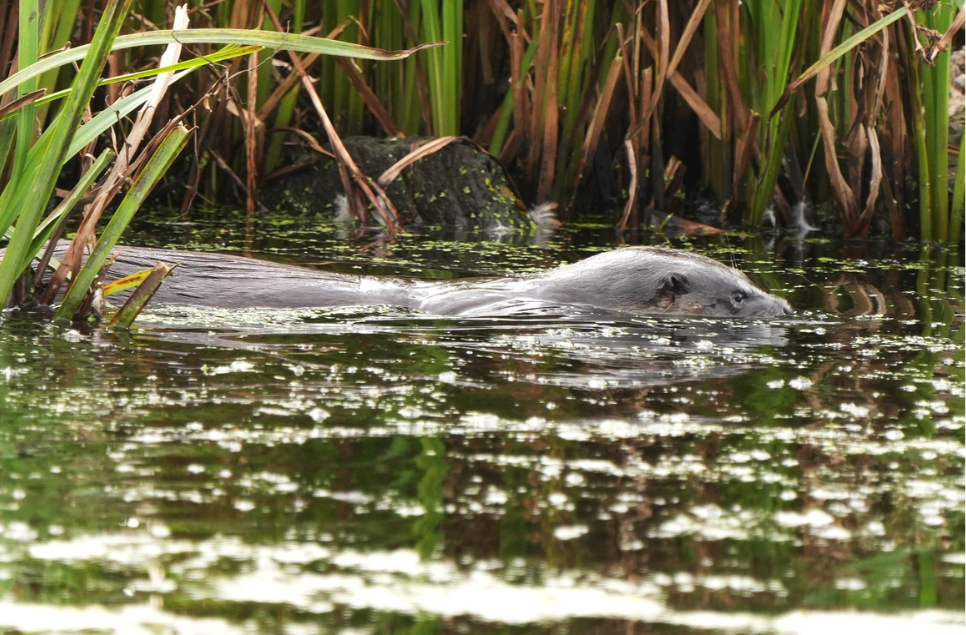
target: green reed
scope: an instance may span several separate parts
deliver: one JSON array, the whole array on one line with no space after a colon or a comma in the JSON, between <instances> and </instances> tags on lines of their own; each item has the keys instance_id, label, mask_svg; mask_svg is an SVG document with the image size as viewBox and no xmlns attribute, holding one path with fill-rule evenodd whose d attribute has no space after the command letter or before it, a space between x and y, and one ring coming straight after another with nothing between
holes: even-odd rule
<instances>
[{"instance_id":1,"label":"green reed","mask_svg":"<svg viewBox=\"0 0 966 635\"><path fill-rule=\"evenodd\" d=\"M285 128L291 125L296 113L297 102L301 84L297 82L285 95L280 101L272 121L272 127L278 129ZM265 149L262 170L264 174L268 174L281 165L284 136L276 133L269 138ZM260 64L258 81L260 100L258 104L260 110L264 104L267 94L274 86L275 82L271 75L271 63L267 61ZM301 33L304 27L305 7L305 0L295 0L292 7L291 25L293 33ZM281 0L276 0L270 5L277 14L281 11ZM272 21L268 19L263 22L263 28L274 28Z\"/></svg>"},{"instance_id":2,"label":"green reed","mask_svg":"<svg viewBox=\"0 0 966 635\"><path fill-rule=\"evenodd\" d=\"M955 170L958 195L954 195L951 206L949 195L950 162L948 128L949 124L948 107L951 81L950 54L948 50L939 53L932 64L922 62L914 54L914 71L919 80L908 87L921 107L922 117L914 121L919 172L918 176L920 199L920 236L923 240L938 241L959 241L962 230L963 206L962 186L963 154L959 153L958 164ZM932 10L916 12L917 21L941 34L948 30L956 13L957 3L948 1L938 3ZM911 42L913 34L909 30L907 42Z\"/></svg>"},{"instance_id":3,"label":"green reed","mask_svg":"<svg viewBox=\"0 0 966 635\"><path fill-rule=\"evenodd\" d=\"M949 204L948 95L950 80L948 51L929 65L915 49L904 6L891 11L871 0L847 2L692 0L683 3L603 0L487 1L482 12L453 0L338 0L317 4L296 0L224 0L197 14L211 26L259 28L281 39L267 13L276 13L284 29L296 33L312 27L340 42L397 51L431 41L446 44L400 61L374 65L358 57L350 65L324 57L310 69L340 134L467 134L499 156L531 202L551 200L570 205L591 167L606 165L617 188L628 189L633 166L639 192L627 192L634 208L665 204L661 171L672 162L672 149L693 144L676 122L697 121L701 139L700 163L684 167L749 227L758 228L768 207L791 196L833 200L841 212L844 234L861 235L868 230L871 212L890 202L894 211L907 199L919 198L922 239L954 240L963 232L963 160L954 166L953 206ZM267 47L259 56L255 107L264 129L286 129L296 120L300 82L291 82L283 98L273 94L288 71L272 65ZM486 71L509 85L485 113L479 95L464 95L464 78L484 73L463 57L483 33L502 33L487 48ZM254 168L233 157L245 131L235 118L199 113L200 127L222 130L203 141L202 152L217 151L237 171ZM79 0L42 4L61 7L55 19L43 19L37 54L61 45L71 32ZM0 162L9 156L19 171L24 167L28 117L0 121ZM915 14L915 22L945 34L962 4L961 0L940 0L935 8ZM268 175L283 164L285 131L268 134L255 168ZM885 163L875 141L913 149L898 166ZM138 13L157 23L167 11L163 0L139 0ZM878 102L875 74L883 44L890 62L882 80L891 92ZM837 5L846 7L824 51L827 17ZM687 22L696 14L700 28L675 54ZM244 102L246 75L236 73L228 82ZM807 177L788 190L786 161ZM54 69L36 80L50 92L58 76ZM46 103L23 106L43 121ZM916 192L905 192L906 175L916 175ZM209 78L198 78L193 93L205 91ZM880 102L904 103L906 116ZM665 54L678 58L671 76ZM32 85L22 84L18 95L28 95ZM374 118L374 101L386 114ZM372 90L360 95L359 80ZM820 87L822 69L829 77Z\"/></svg>"},{"instance_id":4,"label":"green reed","mask_svg":"<svg viewBox=\"0 0 966 635\"><path fill-rule=\"evenodd\" d=\"M108 55L126 17L131 0L111 0L106 7L83 64L72 85L72 89L54 122L37 141L33 140L33 110L29 108L18 111L18 145L15 149L15 166L12 177L6 184L0 199L3 210L15 210L16 224L0 266L0 304L6 304L16 280L34 256L28 249L47 203L50 198L73 135L92 97ZM28 27L21 29L19 46L35 54L32 58L28 55L21 59L32 61L26 67L36 63L36 55L39 51L39 31L37 22L27 20ZM38 15L36 2L25 0L21 5L21 15ZM5 232L14 220L9 213L4 213L0 226L0 232ZM25 84L32 88L34 78L26 78ZM22 170L15 169L19 159Z\"/></svg>"},{"instance_id":5,"label":"green reed","mask_svg":"<svg viewBox=\"0 0 966 635\"><path fill-rule=\"evenodd\" d=\"M757 67L744 69L744 86L751 88L750 101L758 113L771 113L782 96L789 80L794 51L804 44L804 32L799 27L802 2L798 0L787 0L780 5L770 2L744 4L750 15L756 52ZM771 202L781 167L794 104L791 101L759 126L758 142L764 154L763 165L757 172L750 205L745 216L746 222L755 227L760 226L765 212Z\"/></svg>"},{"instance_id":6,"label":"green reed","mask_svg":"<svg viewBox=\"0 0 966 635\"><path fill-rule=\"evenodd\" d=\"M103 151L60 204L47 213L48 205L65 164L127 115L148 102L152 85L130 93L82 124L82 116L95 105L94 95L99 86L152 77L163 72L175 72L173 82L218 60L227 60L264 49L289 49L309 54L376 59L403 59L408 53L388 54L352 44L294 34L238 29L192 29L119 35L133 0L109 0L90 43L45 55L44 40L51 31L41 31L40 25L57 25L75 9L71 3L45 3L45 14L40 14L37 0L21 0L20 15L28 17L20 21L17 41L20 70L0 81L0 97L16 93L18 100L3 102L0 118L0 174L8 174L0 186L0 234L10 239L0 264L0 305L6 305L16 282L38 254L45 240L50 237L114 158L110 150ZM80 306L106 257L142 202L186 143L190 133L174 120L162 130L139 161L119 165L121 180L133 180L132 186L104 230L91 257L75 276L58 316L69 319ZM114 52L154 45L177 44L224 44L221 50L163 68L133 73L106 80L100 77L109 55ZM80 61L80 70L67 87L42 97L35 89L40 82L57 75L62 67ZM57 116L38 128L37 105L57 108Z\"/></svg>"}]
</instances>

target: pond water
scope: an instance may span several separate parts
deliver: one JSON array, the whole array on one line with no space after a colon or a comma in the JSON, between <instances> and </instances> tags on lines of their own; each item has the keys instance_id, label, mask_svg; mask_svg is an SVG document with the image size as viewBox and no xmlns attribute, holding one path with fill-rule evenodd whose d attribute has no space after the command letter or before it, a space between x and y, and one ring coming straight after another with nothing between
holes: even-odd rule
<instances>
[{"instance_id":1,"label":"pond water","mask_svg":"<svg viewBox=\"0 0 966 635\"><path fill-rule=\"evenodd\" d=\"M0 631L27 633L281 633L289 634L582 633L962 633L964 622L964 423L963 271L960 256L918 247L754 240L732 237L670 242L734 263L798 308L794 318L771 321L688 320L538 311L502 318L440 318L401 310L231 311L151 308L130 333L66 330L25 317L7 317L0 325ZM591 226L560 233L541 244L463 240L442 236L404 236L391 245L295 219L262 226L248 239L232 220L201 215L188 225L158 218L135 231L130 242L241 250L333 270L445 277L539 270L613 246L613 236Z\"/></svg>"}]
</instances>

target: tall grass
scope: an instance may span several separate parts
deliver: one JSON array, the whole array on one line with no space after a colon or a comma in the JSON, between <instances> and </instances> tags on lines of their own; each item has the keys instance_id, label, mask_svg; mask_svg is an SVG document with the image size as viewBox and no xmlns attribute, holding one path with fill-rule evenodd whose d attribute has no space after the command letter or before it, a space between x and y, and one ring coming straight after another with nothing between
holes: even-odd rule
<instances>
[{"instance_id":1,"label":"tall grass","mask_svg":"<svg viewBox=\"0 0 966 635\"><path fill-rule=\"evenodd\" d=\"M106 8L83 65L73 84L72 89L56 120L35 144L33 138L33 110L29 107L17 113L18 135L13 174L0 196L0 209L16 211L0 216L0 232L6 232L16 213L16 225L4 256L0 263L0 302L5 305L16 281L34 255L27 251L53 189L72 137L95 90L100 74L129 9L131 0L111 0ZM31 61L35 64L39 31L35 29L20 29L21 45L36 53ZM21 16L25 15L24 10L38 16L36 3L31 7L27 1L21 5ZM33 78L27 78L27 85L31 87Z\"/></svg>"},{"instance_id":2,"label":"tall grass","mask_svg":"<svg viewBox=\"0 0 966 635\"><path fill-rule=\"evenodd\" d=\"M920 235L923 240L947 241L959 239L962 228L963 211L962 178L964 156L959 148L955 195L951 203L948 195L949 167L950 163L948 129L949 125L948 104L951 76L949 51L939 51L931 47L924 54L934 62L930 64L919 62L921 56L913 55L915 62L912 67L914 81L909 87L913 104L921 107L922 118L914 117L914 132L918 158L920 206ZM940 3L930 11L917 12L916 21L939 34L945 34L953 24L955 12L953 3ZM908 26L905 32L906 49L911 48L920 36Z\"/></svg>"},{"instance_id":3,"label":"tall grass","mask_svg":"<svg viewBox=\"0 0 966 635\"><path fill-rule=\"evenodd\" d=\"M42 275L22 277L48 237L58 236L69 213L85 193L92 191L93 201L87 208L77 234L44 293L43 300L52 301L60 284L70 283L57 317L67 319L83 314L90 302L89 291L109 253L142 202L186 143L189 132L174 117L151 142L142 145L155 111L159 108L167 83L219 60L225 60L265 49L285 48L313 55L331 55L377 59L401 59L410 52L389 53L351 44L300 35L236 29L186 29L186 14L182 14L180 31L159 31L119 36L133 0L108 0L90 43L40 57L43 52L40 25L57 24L59 6L72 11L72 4L45 3L45 14L40 14L37 0L22 0L18 9L22 18L17 37L19 69L0 82L0 166L0 175L6 174L0 193L0 234L10 238L0 264L0 305L23 302L28 295L41 296ZM89 166L61 204L48 213L48 205L66 162L92 144L103 133L136 108L142 108L133 127L125 133L125 142L116 155L108 150ZM157 44L167 45L174 57L164 56L159 68L104 81L101 76L109 56L123 50ZM124 97L82 124L82 115L92 107L97 87L124 79L156 77L154 84ZM62 66L80 61L82 66L68 87L38 100L42 91L35 90L40 78L56 73ZM98 240L94 226L112 198L129 179L133 184ZM183 44L226 44L219 52L176 64ZM48 125L38 129L37 105L58 109ZM23 292L11 297L18 278L24 280ZM92 251L85 264L82 260L84 250ZM50 263L51 245L42 259ZM106 171L106 176L95 185L96 178ZM9 99L14 90L18 99Z\"/></svg>"},{"instance_id":4,"label":"tall grass","mask_svg":"<svg viewBox=\"0 0 966 635\"><path fill-rule=\"evenodd\" d=\"M785 0L781 5L772 2L746 3L742 6L749 12L749 20L753 26L755 47L754 64L743 68L743 85L751 88L751 100L754 110L747 116L756 119L774 110L783 94L792 71L792 58L796 49L802 49L808 32L800 26L806 26L808 16L801 16L803 3L799 0ZM765 212L772 200L784 156L789 128L793 117L793 104L790 102L758 125L758 144L763 154L751 192L751 204L744 219L753 226L760 226ZM751 125L750 120L746 125L746 131Z\"/></svg>"},{"instance_id":5,"label":"tall grass","mask_svg":"<svg viewBox=\"0 0 966 635\"><path fill-rule=\"evenodd\" d=\"M430 42L446 43L417 56L385 64L303 55L300 59L316 85L339 134L467 135L490 150L508 169L530 202L557 201L574 216L615 192L623 192L623 219L634 223L648 207L672 208L677 194L701 189L722 204L726 221L757 229L770 208L790 223L789 209L799 200L831 201L840 214L844 236L865 235L875 214L887 214L896 238L905 235L905 205L918 202L920 237L929 240L957 240L962 232L962 195L949 199L950 152L946 130L950 36L937 44L923 29L949 36L962 26L963 0L944 0L917 12L868 0L751 0L604 0L484 1L465 3L449 0L338 0L317 4L296 0L225 0L196 12L200 26L262 29L280 47L287 37L280 30L326 34L334 41L398 50ZM188 190L220 182L223 172L232 172L230 181L255 184L284 165L291 126L318 129L314 117L299 98L301 80L268 52L268 40L259 56L252 99L216 105L211 115L199 113L199 157ZM239 62L193 81L196 100L217 72L238 97L251 94ZM15 130L0 124L0 154L27 130L23 123ZM163 0L141 0L141 12L155 20L165 12ZM43 22L46 41L62 42L63 22ZM240 142L248 144L248 153L236 152Z\"/></svg>"}]
</instances>

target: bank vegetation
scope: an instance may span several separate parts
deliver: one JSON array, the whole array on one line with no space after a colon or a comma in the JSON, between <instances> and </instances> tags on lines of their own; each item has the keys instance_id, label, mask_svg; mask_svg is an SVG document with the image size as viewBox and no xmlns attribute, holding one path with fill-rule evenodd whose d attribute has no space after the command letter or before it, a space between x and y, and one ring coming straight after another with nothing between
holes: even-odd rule
<instances>
[{"instance_id":1,"label":"bank vegetation","mask_svg":"<svg viewBox=\"0 0 966 635\"><path fill-rule=\"evenodd\" d=\"M200 198L212 202L243 198L255 214L259 185L330 151L344 166L344 184L355 207L386 211L379 186L357 171L339 139L345 135L466 136L500 159L527 204L557 203L564 221L609 205L618 226L640 224L650 209L681 213L697 195L720 207L720 224L756 229L766 222L800 225L802 205L827 204L835 209L844 238L865 236L876 219L894 238L960 242L963 232L964 171L961 106L957 137L950 138L951 49L962 44L963 0L873 1L601 0L344 0L318 3L301 0L227 0L189 3L177 18L175 3L158 0L0 0L0 229L10 241L0 267L0 298L50 300L67 289L59 315L65 319L97 307L90 290L126 223L179 155L184 195L178 202L185 212ZM53 254L42 247L83 211L74 245L50 276L31 273L30 263L40 255L45 271ZM117 210L97 239L100 217L112 204Z\"/></svg>"}]
</instances>

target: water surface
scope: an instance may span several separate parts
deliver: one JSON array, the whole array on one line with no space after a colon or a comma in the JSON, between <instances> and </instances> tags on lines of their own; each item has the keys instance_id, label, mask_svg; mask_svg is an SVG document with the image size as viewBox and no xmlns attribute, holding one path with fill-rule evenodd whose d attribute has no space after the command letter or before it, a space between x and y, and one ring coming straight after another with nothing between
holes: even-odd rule
<instances>
[{"instance_id":1,"label":"water surface","mask_svg":"<svg viewBox=\"0 0 966 635\"><path fill-rule=\"evenodd\" d=\"M442 318L388 308L263 312L153 308L130 333L61 329L21 316L0 322L0 627L27 633L787 633L872 632L961 633L964 622L964 366L961 265L956 254L866 245L848 250L822 241L756 246L734 238L680 245L738 265L800 309L795 318L770 321L685 320L537 310L495 318ZM394 245L289 223L259 228L258 239L247 243L202 218L194 224L162 227L211 248L242 250L336 270L446 277L536 270L610 246L611 238L580 230L540 245L403 237ZM133 239L156 244L150 226Z\"/></svg>"}]
</instances>

